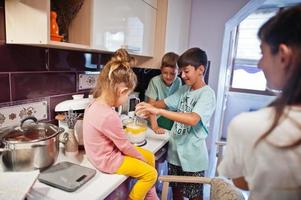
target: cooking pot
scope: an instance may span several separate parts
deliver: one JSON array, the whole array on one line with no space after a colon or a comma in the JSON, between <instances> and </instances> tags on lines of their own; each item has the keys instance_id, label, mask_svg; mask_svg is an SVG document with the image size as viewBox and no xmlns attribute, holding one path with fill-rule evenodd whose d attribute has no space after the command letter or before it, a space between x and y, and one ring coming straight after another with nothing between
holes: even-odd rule
<instances>
[{"instance_id":1,"label":"cooking pot","mask_svg":"<svg viewBox=\"0 0 301 200\"><path fill-rule=\"evenodd\" d=\"M130 142L134 144L134 145L141 146L146 143L146 137L147 125L146 121L140 118L136 117L128 119L122 121L125 128L125 132Z\"/></svg>"},{"instance_id":2,"label":"cooking pot","mask_svg":"<svg viewBox=\"0 0 301 200\"><path fill-rule=\"evenodd\" d=\"M56 160L58 156L59 150L59 134L65 131L63 128L59 128L53 124L36 122L38 120L34 117L29 117L22 120L20 126L13 126L0 129L0 151L2 154L0 158L0 162L2 166L4 171L28 171L36 169L42 169L47 167L53 164ZM34 121L30 123L29 122L25 123L24 122L30 119Z\"/></svg>"}]
</instances>

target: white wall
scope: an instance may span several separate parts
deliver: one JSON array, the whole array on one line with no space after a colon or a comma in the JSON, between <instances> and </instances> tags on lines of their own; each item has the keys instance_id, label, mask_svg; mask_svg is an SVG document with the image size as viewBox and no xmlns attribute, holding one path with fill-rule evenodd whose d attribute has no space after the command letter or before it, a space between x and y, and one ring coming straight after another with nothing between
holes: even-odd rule
<instances>
[{"instance_id":1,"label":"white wall","mask_svg":"<svg viewBox=\"0 0 301 200\"><path fill-rule=\"evenodd\" d=\"M267 105L275 99L275 96L270 96L253 94L247 93L229 92L228 94L226 108L224 115L224 119L222 129L222 137L225 138L227 137L227 130L229 123L232 119L233 117L242 112L247 112L256 110L266 106Z\"/></svg>"},{"instance_id":2,"label":"white wall","mask_svg":"<svg viewBox=\"0 0 301 200\"><path fill-rule=\"evenodd\" d=\"M218 82L218 78L222 47L223 38L225 23L243 7L249 0L192 0L191 26L189 43L189 47L199 47L207 52L208 57L211 62L210 74L209 79L209 85L216 91Z\"/></svg>"},{"instance_id":3,"label":"white wall","mask_svg":"<svg viewBox=\"0 0 301 200\"><path fill-rule=\"evenodd\" d=\"M249 0L192 0L191 20L190 29L189 47L199 47L207 52L208 58L211 62L210 72L209 77L209 84L215 91L217 95L217 93L220 63L221 59L225 23L241 9ZM214 138L217 138L217 134L212 131L214 126L213 122L214 117L212 117L211 124L209 128L209 135L206 141L208 145L210 154L215 154L215 149L212 152L210 147L215 148L214 141ZM210 164L209 168L213 170L214 162L211 158L216 156L210 155ZM209 174L212 174L212 171L209 171Z\"/></svg>"}]
</instances>

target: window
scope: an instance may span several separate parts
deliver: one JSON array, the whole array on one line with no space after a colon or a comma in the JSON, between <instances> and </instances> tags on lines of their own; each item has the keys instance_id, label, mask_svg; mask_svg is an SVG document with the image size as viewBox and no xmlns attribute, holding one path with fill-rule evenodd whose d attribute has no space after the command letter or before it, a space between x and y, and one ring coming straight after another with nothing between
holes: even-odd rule
<instances>
[{"instance_id":1,"label":"window","mask_svg":"<svg viewBox=\"0 0 301 200\"><path fill-rule=\"evenodd\" d=\"M236 44L236 51L234 59L234 64L232 73L231 84L231 90L239 89L240 90L247 90L256 93L260 91L266 91L266 80L262 71L262 70L257 68L257 63L261 56L260 46L260 42L257 36L257 33L262 24L268 20L271 17L276 14L277 10L266 9L264 10L260 10L252 14L242 21L239 26L237 31Z\"/></svg>"}]
</instances>

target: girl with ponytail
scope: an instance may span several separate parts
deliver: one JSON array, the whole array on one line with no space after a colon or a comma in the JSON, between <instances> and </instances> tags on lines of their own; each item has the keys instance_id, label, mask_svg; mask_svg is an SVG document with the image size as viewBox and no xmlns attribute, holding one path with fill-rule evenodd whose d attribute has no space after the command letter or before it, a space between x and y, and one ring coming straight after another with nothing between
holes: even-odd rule
<instances>
[{"instance_id":1,"label":"girl with ponytail","mask_svg":"<svg viewBox=\"0 0 301 200\"><path fill-rule=\"evenodd\" d=\"M83 135L86 154L91 163L101 172L112 174L120 174L136 178L137 180L130 193L128 199L136 200L151 199L158 200L154 185L157 179L157 172L155 168L155 159L153 153L139 147L135 147L127 138L123 128L122 123L116 111L111 107L117 107L123 104L128 99L128 95L134 90L137 82L137 78L131 67L134 62L125 49L119 49L114 53L112 58L104 67L97 80L96 86L93 92L94 101L86 108L83 123Z\"/></svg>"}]
</instances>

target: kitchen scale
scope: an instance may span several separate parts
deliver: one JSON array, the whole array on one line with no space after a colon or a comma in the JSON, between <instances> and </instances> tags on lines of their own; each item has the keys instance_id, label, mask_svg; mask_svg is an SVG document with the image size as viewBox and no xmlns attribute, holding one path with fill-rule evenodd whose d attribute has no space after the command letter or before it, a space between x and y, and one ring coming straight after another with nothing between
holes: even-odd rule
<instances>
[{"instance_id":1,"label":"kitchen scale","mask_svg":"<svg viewBox=\"0 0 301 200\"><path fill-rule=\"evenodd\" d=\"M54 165L41 172L38 178L39 181L46 184L66 191L71 192L75 191L76 190L91 179L96 174L96 170L76 164L69 162L61 162Z\"/></svg>"}]
</instances>

